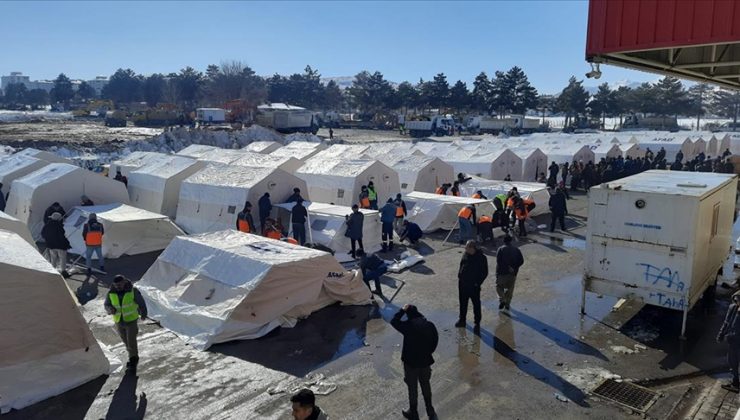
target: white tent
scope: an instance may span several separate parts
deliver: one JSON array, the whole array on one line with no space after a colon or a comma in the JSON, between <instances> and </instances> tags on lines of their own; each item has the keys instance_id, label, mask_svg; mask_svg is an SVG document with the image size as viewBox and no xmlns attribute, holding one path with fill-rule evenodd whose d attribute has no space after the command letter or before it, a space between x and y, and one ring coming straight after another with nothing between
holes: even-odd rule
<instances>
[{"instance_id":1,"label":"white tent","mask_svg":"<svg viewBox=\"0 0 740 420\"><path fill-rule=\"evenodd\" d=\"M304 162L292 156L277 156L254 153L247 153L230 162L231 165L252 167L261 168L273 168L281 169L289 173L295 173L296 170L302 166Z\"/></svg>"},{"instance_id":2,"label":"white tent","mask_svg":"<svg viewBox=\"0 0 740 420\"><path fill-rule=\"evenodd\" d=\"M44 160L28 156L16 154L0 158L0 183L3 184L1 192L5 197L9 191L13 181L39 169L49 164L49 162Z\"/></svg>"},{"instance_id":3,"label":"white tent","mask_svg":"<svg viewBox=\"0 0 740 420\"><path fill-rule=\"evenodd\" d=\"M672 163L680 150L684 155L684 161L693 159L696 155L694 154L695 146L687 136L681 133L661 132L656 131L652 132L633 133L629 142L638 144L644 153L649 148L656 155L662 146L666 151L666 160Z\"/></svg>"},{"instance_id":4,"label":"white tent","mask_svg":"<svg viewBox=\"0 0 740 420\"><path fill-rule=\"evenodd\" d=\"M269 192L273 203L279 203L285 201L296 187L300 189L304 199L309 199L311 193L304 181L291 174L279 169L241 167L225 165L210 165L184 180L181 186L176 219L177 224L189 233L200 233L235 228L237 215L243 209L245 201L250 201L253 206L253 215L256 223L258 219L258 200L265 192Z\"/></svg>"},{"instance_id":5,"label":"white tent","mask_svg":"<svg viewBox=\"0 0 740 420\"><path fill-rule=\"evenodd\" d=\"M128 189L130 200L133 206L172 218L176 216L181 184L187 178L206 166L206 163L182 156L168 155L161 155L158 160L153 160L132 172L128 175Z\"/></svg>"},{"instance_id":6,"label":"white tent","mask_svg":"<svg viewBox=\"0 0 740 420\"><path fill-rule=\"evenodd\" d=\"M458 221L458 212L464 207L471 204L475 206L478 217L483 214L492 215L495 209L491 200L484 200L465 197L459 197L419 192L412 192L404 196L404 200L407 206L408 215L407 219L418 224L422 231L427 232L432 232L439 229L451 230L455 228Z\"/></svg>"},{"instance_id":7,"label":"white tent","mask_svg":"<svg viewBox=\"0 0 740 420\"><path fill-rule=\"evenodd\" d=\"M310 197L314 201L350 206L358 203L361 186L373 182L378 195L378 204L384 203L388 198L393 197L400 192L400 186L399 177L395 170L376 160L343 160L335 159L323 160L320 153L310 159L296 172L296 176L304 180L307 185Z\"/></svg>"},{"instance_id":8,"label":"white tent","mask_svg":"<svg viewBox=\"0 0 740 420\"><path fill-rule=\"evenodd\" d=\"M115 178L117 169L121 170L122 175L128 177L130 173L150 163L160 161L163 157L170 156L162 153L152 152L137 151L131 153L123 158L113 162L109 166L108 176L111 178Z\"/></svg>"},{"instance_id":9,"label":"white tent","mask_svg":"<svg viewBox=\"0 0 740 420\"><path fill-rule=\"evenodd\" d=\"M279 326L293 326L298 318L306 317L312 312L337 301L349 304L366 304L371 294L359 277L345 271L329 253L231 230L200 235L175 238L136 285L147 301L150 316L191 344L195 349L204 350L214 344L236 340L259 338Z\"/></svg>"},{"instance_id":10,"label":"white tent","mask_svg":"<svg viewBox=\"0 0 740 420\"><path fill-rule=\"evenodd\" d=\"M97 206L77 207L70 212L65 220L65 233L72 247L70 252L79 255L84 255L86 247L82 235L84 226L88 219L90 213L96 213L98 221L103 224L105 231L102 250L104 258L118 258L124 255L136 255L165 249L174 237L185 234L168 217L123 204L110 204Z\"/></svg>"},{"instance_id":11,"label":"white tent","mask_svg":"<svg viewBox=\"0 0 740 420\"><path fill-rule=\"evenodd\" d=\"M714 133L713 138L717 140L716 152L712 155L720 155L728 150L734 154L740 154L740 132L735 132L731 133ZM734 143L739 143L734 148L733 147Z\"/></svg>"},{"instance_id":12,"label":"white tent","mask_svg":"<svg viewBox=\"0 0 740 420\"><path fill-rule=\"evenodd\" d=\"M525 199L530 199L535 202L536 207L529 214L532 216L549 213L549 193L545 184L529 182L508 182L487 180L480 178L475 177L461 185L461 190L466 196L470 196L479 190L490 200L493 200L494 196L498 194L506 194L514 187L516 187L521 197Z\"/></svg>"},{"instance_id":13,"label":"white tent","mask_svg":"<svg viewBox=\"0 0 740 420\"><path fill-rule=\"evenodd\" d=\"M630 157L634 159L638 157L644 157L645 153L640 147L640 145L635 143L622 143L618 145L624 158Z\"/></svg>"},{"instance_id":14,"label":"white tent","mask_svg":"<svg viewBox=\"0 0 740 420\"><path fill-rule=\"evenodd\" d=\"M532 181L536 180L539 172L545 172L547 167L547 157L543 151L536 147L523 144L521 145L510 146L508 149L522 160L522 174L520 177L516 178L512 176L512 179L516 179L528 181Z\"/></svg>"},{"instance_id":15,"label":"white tent","mask_svg":"<svg viewBox=\"0 0 740 420\"><path fill-rule=\"evenodd\" d=\"M256 141L249 144L241 149L254 153L269 154L283 146L279 143L274 141Z\"/></svg>"},{"instance_id":16,"label":"white tent","mask_svg":"<svg viewBox=\"0 0 740 420\"><path fill-rule=\"evenodd\" d=\"M128 203L128 193L123 183L111 179L69 164L59 163L52 163L40 169L14 181L12 185L6 208L6 213L24 222L29 228L35 240L40 240L44 213L52 203L58 202L67 210L79 204L81 196L86 194L95 204L122 203Z\"/></svg>"},{"instance_id":17,"label":"white tent","mask_svg":"<svg viewBox=\"0 0 740 420\"><path fill-rule=\"evenodd\" d=\"M72 389L109 372L109 363L87 325L70 290L62 277L38 251L15 233L0 230L0 270L2 277L0 284L0 337L0 412L4 413L12 409L20 409Z\"/></svg>"},{"instance_id":18,"label":"white tent","mask_svg":"<svg viewBox=\"0 0 740 420\"><path fill-rule=\"evenodd\" d=\"M308 222L310 228L307 232L307 241L326 246L336 252L334 256L338 261L343 262L351 261L352 257L348 253L351 249L351 240L344 235L346 231L345 217L353 212L351 207L331 205L332 204L307 202ZM363 216L363 244L365 252L372 253L381 250L381 228L378 211L365 209L359 209ZM292 210L294 203L286 203L277 205L287 211ZM289 226L289 220L286 212L284 225Z\"/></svg>"},{"instance_id":19,"label":"white tent","mask_svg":"<svg viewBox=\"0 0 740 420\"><path fill-rule=\"evenodd\" d=\"M370 149L370 145L344 144L335 144L319 152L312 157L312 160L350 160L361 159L363 155L367 153Z\"/></svg>"},{"instance_id":20,"label":"white tent","mask_svg":"<svg viewBox=\"0 0 740 420\"><path fill-rule=\"evenodd\" d=\"M595 155L588 145L572 142L561 142L559 143L543 144L540 148L548 156L548 166L553 162L554 162L560 165L567 162L571 163L575 161L586 163L591 162L597 163L595 160Z\"/></svg>"},{"instance_id":21,"label":"white tent","mask_svg":"<svg viewBox=\"0 0 740 420\"><path fill-rule=\"evenodd\" d=\"M271 156L280 157L292 157L305 162L305 161L321 151L327 148L327 144L323 143L299 142L292 142L270 153Z\"/></svg>"},{"instance_id":22,"label":"white tent","mask_svg":"<svg viewBox=\"0 0 740 420\"><path fill-rule=\"evenodd\" d=\"M0 229L15 233L25 240L35 248L36 245L27 226L19 220L1 211L0 212Z\"/></svg>"},{"instance_id":23,"label":"white tent","mask_svg":"<svg viewBox=\"0 0 740 420\"><path fill-rule=\"evenodd\" d=\"M220 148L213 146L197 144L192 144L177 152L177 155L189 157L197 159L214 150L219 150Z\"/></svg>"},{"instance_id":24,"label":"white tent","mask_svg":"<svg viewBox=\"0 0 740 420\"><path fill-rule=\"evenodd\" d=\"M599 143L597 144L593 144L589 147L594 154L594 163L598 163L602 158L605 159L618 158L616 157L622 156L622 151L617 143Z\"/></svg>"},{"instance_id":25,"label":"white tent","mask_svg":"<svg viewBox=\"0 0 740 420\"><path fill-rule=\"evenodd\" d=\"M523 172L523 163L521 158L511 151L505 148L500 148L490 152L472 152L462 151L454 152L441 159L453 166L455 173L463 173L491 179L504 179L507 175L514 179L520 179Z\"/></svg>"},{"instance_id":26,"label":"white tent","mask_svg":"<svg viewBox=\"0 0 740 420\"><path fill-rule=\"evenodd\" d=\"M363 144L368 146L368 148L365 152L365 158L372 159L378 159L379 156L386 156L392 154L409 155L413 151L414 145L411 141L382 141L379 142Z\"/></svg>"},{"instance_id":27,"label":"white tent","mask_svg":"<svg viewBox=\"0 0 740 420\"><path fill-rule=\"evenodd\" d=\"M378 155L377 160L385 163L398 173L401 188L400 192L405 194L414 191L429 192L433 192L443 183L452 183L455 178L453 167L449 164L436 157L396 153L392 153L385 155Z\"/></svg>"},{"instance_id":28,"label":"white tent","mask_svg":"<svg viewBox=\"0 0 740 420\"><path fill-rule=\"evenodd\" d=\"M51 163L73 163L68 159L64 158L54 153L46 151L42 151L37 149L31 148L27 148L19 152L14 155L32 157L38 159L44 160Z\"/></svg>"},{"instance_id":29,"label":"white tent","mask_svg":"<svg viewBox=\"0 0 740 420\"><path fill-rule=\"evenodd\" d=\"M706 157L707 154L707 141L703 138L701 134L697 135L689 135L688 138L692 142L693 146L693 151L694 157L704 152ZM707 138L711 138L711 134L710 132Z\"/></svg>"}]
</instances>

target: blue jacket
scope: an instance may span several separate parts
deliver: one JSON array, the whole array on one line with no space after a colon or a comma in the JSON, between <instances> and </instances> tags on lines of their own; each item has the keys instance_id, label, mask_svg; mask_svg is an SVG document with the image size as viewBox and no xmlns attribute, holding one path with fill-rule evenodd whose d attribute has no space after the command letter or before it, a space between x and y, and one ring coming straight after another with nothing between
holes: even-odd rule
<instances>
[{"instance_id":1,"label":"blue jacket","mask_svg":"<svg viewBox=\"0 0 740 420\"><path fill-rule=\"evenodd\" d=\"M393 223L395 219L396 211L397 206L393 203L386 203L380 210L381 218L381 222L386 223Z\"/></svg>"}]
</instances>

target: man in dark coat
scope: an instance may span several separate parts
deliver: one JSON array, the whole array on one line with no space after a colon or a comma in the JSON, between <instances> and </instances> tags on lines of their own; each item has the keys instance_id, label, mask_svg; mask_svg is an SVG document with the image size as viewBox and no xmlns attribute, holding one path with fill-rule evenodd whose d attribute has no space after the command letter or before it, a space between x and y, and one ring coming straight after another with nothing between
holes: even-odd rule
<instances>
[{"instance_id":1,"label":"man in dark coat","mask_svg":"<svg viewBox=\"0 0 740 420\"><path fill-rule=\"evenodd\" d=\"M364 215L359 211L359 207L356 204L352 206L352 214L345 217L347 227L345 236L349 238L351 242L351 250L349 254L352 258L356 258L356 246L359 245L359 249L364 249L363 242L362 244L363 233Z\"/></svg>"},{"instance_id":2,"label":"man in dark coat","mask_svg":"<svg viewBox=\"0 0 740 420\"><path fill-rule=\"evenodd\" d=\"M49 222L45 224L41 231L41 235L45 242L51 264L65 277L69 277L66 270L67 260L67 252L71 247L69 240L66 237L61 214L57 212L51 214Z\"/></svg>"},{"instance_id":3,"label":"man in dark coat","mask_svg":"<svg viewBox=\"0 0 740 420\"><path fill-rule=\"evenodd\" d=\"M269 192L265 192L263 196L258 200L258 205L260 224L260 229L264 234L265 226L265 220L269 217L273 207L271 203L270 196Z\"/></svg>"},{"instance_id":4,"label":"man in dark coat","mask_svg":"<svg viewBox=\"0 0 740 420\"><path fill-rule=\"evenodd\" d=\"M435 325L424 317L415 306L407 304L395 314L391 321L391 325L404 336L401 358L404 366L404 381L407 385L409 397L409 409L401 412L406 419L418 420L418 388L420 385L427 413L429 420L436 420L437 418L432 402L432 397L430 381L431 377L431 366L434 362L432 354L436 349L438 342L438 333ZM406 315L406 320L401 319Z\"/></svg>"},{"instance_id":5,"label":"man in dark coat","mask_svg":"<svg viewBox=\"0 0 740 420\"><path fill-rule=\"evenodd\" d=\"M507 234L504 238L504 245L497 250L496 287L497 293L500 299L499 310L509 310L517 275L519 269L524 263L523 255L520 250L512 245L512 237Z\"/></svg>"},{"instance_id":6,"label":"man in dark coat","mask_svg":"<svg viewBox=\"0 0 740 420\"><path fill-rule=\"evenodd\" d=\"M361 249L356 251L356 255L360 258L360 264L359 264L363 277L365 283L372 293L382 296L380 277L387 272L387 264L375 254L368 255ZM375 287L375 291L370 290L370 280L374 281Z\"/></svg>"},{"instance_id":7,"label":"man in dark coat","mask_svg":"<svg viewBox=\"0 0 740 420\"><path fill-rule=\"evenodd\" d=\"M417 244L423 235L422 231L418 224L411 222L407 220L403 220L403 229L400 235L400 241L408 240L412 246Z\"/></svg>"},{"instance_id":8,"label":"man in dark coat","mask_svg":"<svg viewBox=\"0 0 740 420\"><path fill-rule=\"evenodd\" d=\"M728 345L728 354L727 359L732 375L732 380L721 386L725 389L737 393L740 388L740 377L738 373L739 369L740 359L740 292L736 292L732 296L732 302L728 309L724 322L718 334L717 338L718 342L726 341Z\"/></svg>"},{"instance_id":9,"label":"man in dark coat","mask_svg":"<svg viewBox=\"0 0 740 420\"><path fill-rule=\"evenodd\" d=\"M300 199L301 200L303 200L300 189L296 187L296 188L293 189L293 194L287 198L286 203L295 202L296 202Z\"/></svg>"},{"instance_id":10,"label":"man in dark coat","mask_svg":"<svg viewBox=\"0 0 740 420\"><path fill-rule=\"evenodd\" d=\"M459 308L459 318L454 327L463 328L466 326L466 320L468 305L468 300L472 300L474 316L474 326L475 332L479 332L480 328L480 322L482 317L480 295L481 286L488 274L488 269L487 258L479 248L475 241L469 240L466 244L463 256L460 262L458 274Z\"/></svg>"},{"instance_id":11,"label":"man in dark coat","mask_svg":"<svg viewBox=\"0 0 740 420\"><path fill-rule=\"evenodd\" d=\"M562 189L559 186L549 198L549 206L551 213L551 220L550 231L554 232L556 221L559 221L562 232L566 230L565 225L565 215L568 214L566 197Z\"/></svg>"},{"instance_id":12,"label":"man in dark coat","mask_svg":"<svg viewBox=\"0 0 740 420\"><path fill-rule=\"evenodd\" d=\"M4 195L1 190L2 190L3 185L4 184L0 183L0 211L3 211L4 213L6 206L6 200Z\"/></svg>"},{"instance_id":13,"label":"man in dark coat","mask_svg":"<svg viewBox=\"0 0 740 420\"><path fill-rule=\"evenodd\" d=\"M66 214L66 213L63 207L58 202L54 202L51 206L46 209L44 215L43 219L45 225L50 220L50 216L54 213L60 213L63 218Z\"/></svg>"},{"instance_id":14,"label":"man in dark coat","mask_svg":"<svg viewBox=\"0 0 740 420\"><path fill-rule=\"evenodd\" d=\"M299 242L300 245L304 245L306 241L306 236L305 223L307 219L308 215L302 199L299 199L295 204L292 210L291 215L291 219L293 234L294 239Z\"/></svg>"}]
</instances>

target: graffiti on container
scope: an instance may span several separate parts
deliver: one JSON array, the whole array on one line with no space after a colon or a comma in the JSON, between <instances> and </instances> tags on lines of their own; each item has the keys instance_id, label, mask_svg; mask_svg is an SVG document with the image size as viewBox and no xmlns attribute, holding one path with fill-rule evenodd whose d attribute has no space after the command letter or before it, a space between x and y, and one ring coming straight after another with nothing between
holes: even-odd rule
<instances>
[{"instance_id":1,"label":"graffiti on container","mask_svg":"<svg viewBox=\"0 0 740 420\"><path fill-rule=\"evenodd\" d=\"M645 282L656 286L659 283L669 289L681 292L684 290L685 284L680 279L678 271L674 271L667 267L661 268L645 263L639 263L636 265L644 267L644 276Z\"/></svg>"},{"instance_id":2,"label":"graffiti on container","mask_svg":"<svg viewBox=\"0 0 740 420\"><path fill-rule=\"evenodd\" d=\"M682 310L686 307L686 302L683 297L679 298L668 296L662 293L658 292L651 292L649 297L654 305L657 301L657 305L667 308L677 310Z\"/></svg>"}]
</instances>

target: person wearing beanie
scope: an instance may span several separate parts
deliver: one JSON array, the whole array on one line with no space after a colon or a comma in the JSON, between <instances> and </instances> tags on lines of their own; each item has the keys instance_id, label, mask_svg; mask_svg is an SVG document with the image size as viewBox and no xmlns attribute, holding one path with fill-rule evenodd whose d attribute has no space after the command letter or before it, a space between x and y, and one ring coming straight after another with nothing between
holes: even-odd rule
<instances>
[{"instance_id":1,"label":"person wearing beanie","mask_svg":"<svg viewBox=\"0 0 740 420\"><path fill-rule=\"evenodd\" d=\"M363 236L364 214L360 212L357 204L352 206L352 213L345 216L345 221L346 227L345 236L349 238L351 243L351 250L349 253L353 259L357 258L356 251L358 245L360 249L364 249L363 242L362 243Z\"/></svg>"},{"instance_id":2,"label":"person wearing beanie","mask_svg":"<svg viewBox=\"0 0 740 420\"><path fill-rule=\"evenodd\" d=\"M732 302L729 307L724 320L717 337L718 342L726 341L728 345L728 354L727 359L732 376L732 380L722 385L722 388L737 393L740 389L740 378L739 374L740 354L740 290L732 295Z\"/></svg>"},{"instance_id":3,"label":"person wearing beanie","mask_svg":"<svg viewBox=\"0 0 740 420\"><path fill-rule=\"evenodd\" d=\"M512 237L507 234L504 238L504 245L499 248L496 255L497 262L496 275L496 288L500 301L499 306L499 310L509 310L515 285L516 279L519 269L524 263L523 255L520 250L512 245Z\"/></svg>"},{"instance_id":4,"label":"person wearing beanie","mask_svg":"<svg viewBox=\"0 0 740 420\"><path fill-rule=\"evenodd\" d=\"M63 219L66 214L66 213L63 207L57 202L55 202L45 210L44 216L43 218L44 224L48 223L52 214L56 212L61 214L61 215Z\"/></svg>"},{"instance_id":5,"label":"person wearing beanie","mask_svg":"<svg viewBox=\"0 0 740 420\"><path fill-rule=\"evenodd\" d=\"M69 277L66 270L67 262L67 251L72 247L69 241L66 237L61 213L55 212L50 215L49 222L45 224L41 231L41 235L44 240L48 254L49 259L51 263L64 277Z\"/></svg>"},{"instance_id":6,"label":"person wearing beanie","mask_svg":"<svg viewBox=\"0 0 740 420\"><path fill-rule=\"evenodd\" d=\"M112 316L118 334L126 348L129 358L127 365L127 370L135 370L139 361L137 337L138 333L138 319L146 319L148 314L146 303L138 289L134 287L131 281L121 275L116 275L105 300L104 307L107 313Z\"/></svg>"},{"instance_id":7,"label":"person wearing beanie","mask_svg":"<svg viewBox=\"0 0 740 420\"><path fill-rule=\"evenodd\" d=\"M86 254L85 252L87 273L90 276L92 272L92 259L93 253L97 256L99 264L99 269L101 272L105 272L104 265L104 259L102 251L103 237L105 232L102 224L98 222L96 213L89 213L88 222L84 224L82 236L86 246Z\"/></svg>"}]
</instances>

